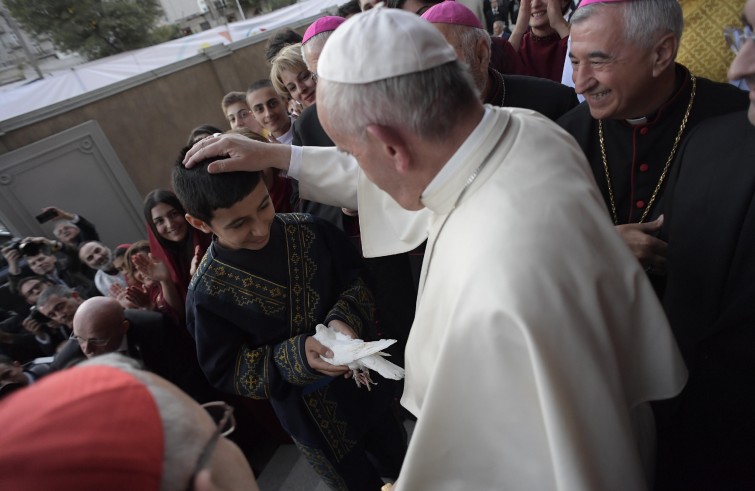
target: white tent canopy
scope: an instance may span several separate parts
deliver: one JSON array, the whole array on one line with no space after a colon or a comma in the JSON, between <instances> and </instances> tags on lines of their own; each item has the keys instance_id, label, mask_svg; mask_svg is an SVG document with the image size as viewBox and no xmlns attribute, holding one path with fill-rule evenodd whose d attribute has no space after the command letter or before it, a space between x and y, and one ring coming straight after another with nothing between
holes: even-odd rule
<instances>
[{"instance_id":1,"label":"white tent canopy","mask_svg":"<svg viewBox=\"0 0 755 491\"><path fill-rule=\"evenodd\" d=\"M0 87L0 122L86 93L146 72L175 63L198 54L208 47L219 44L228 44L254 36L263 32L276 29L316 15L329 8L339 5L339 0L306 0L260 16L214 28L203 32L149 47L103 58L68 69L45 74L46 78L32 82L22 81Z\"/></svg>"}]
</instances>

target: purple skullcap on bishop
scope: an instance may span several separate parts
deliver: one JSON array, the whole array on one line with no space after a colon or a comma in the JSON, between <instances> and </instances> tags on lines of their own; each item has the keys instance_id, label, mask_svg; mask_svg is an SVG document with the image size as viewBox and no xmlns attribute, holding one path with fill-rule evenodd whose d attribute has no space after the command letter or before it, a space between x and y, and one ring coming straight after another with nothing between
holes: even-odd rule
<instances>
[{"instance_id":1,"label":"purple skullcap on bishop","mask_svg":"<svg viewBox=\"0 0 755 491\"><path fill-rule=\"evenodd\" d=\"M579 3L578 8L585 7L589 5L600 3L623 3L631 1L632 0L584 0Z\"/></svg>"},{"instance_id":2,"label":"purple skullcap on bishop","mask_svg":"<svg viewBox=\"0 0 755 491\"><path fill-rule=\"evenodd\" d=\"M433 6L426 11L421 17L426 20L432 23L441 23L465 26L482 29L482 24L475 14L468 8L462 4L453 0L447 0Z\"/></svg>"},{"instance_id":3,"label":"purple skullcap on bishop","mask_svg":"<svg viewBox=\"0 0 755 491\"><path fill-rule=\"evenodd\" d=\"M314 36L321 33L335 30L335 29L347 19L337 16L325 16L318 19L307 28L302 39L302 45L306 44Z\"/></svg>"}]
</instances>

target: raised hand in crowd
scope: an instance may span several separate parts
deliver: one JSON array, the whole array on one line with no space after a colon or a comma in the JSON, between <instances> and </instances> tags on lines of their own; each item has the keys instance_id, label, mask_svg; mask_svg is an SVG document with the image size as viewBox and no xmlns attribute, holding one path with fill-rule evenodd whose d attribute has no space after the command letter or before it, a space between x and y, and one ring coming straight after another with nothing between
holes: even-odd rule
<instances>
[{"instance_id":1,"label":"raised hand in crowd","mask_svg":"<svg viewBox=\"0 0 755 491\"><path fill-rule=\"evenodd\" d=\"M196 272L202 259L203 255L201 246L197 245L194 248L194 255L191 262L190 269L190 275L193 276Z\"/></svg>"},{"instance_id":2,"label":"raised hand in crowd","mask_svg":"<svg viewBox=\"0 0 755 491\"><path fill-rule=\"evenodd\" d=\"M566 19L565 19L561 3L561 0L547 0L547 13L550 25L559 35L562 38L566 37L570 31L570 27Z\"/></svg>"},{"instance_id":3,"label":"raised hand in crowd","mask_svg":"<svg viewBox=\"0 0 755 491\"><path fill-rule=\"evenodd\" d=\"M61 209L53 206L49 206L41 209L43 213L50 212L56 213L51 219L54 220L74 220L76 215L67 211Z\"/></svg>"},{"instance_id":4,"label":"raised hand in crowd","mask_svg":"<svg viewBox=\"0 0 755 491\"><path fill-rule=\"evenodd\" d=\"M17 243L4 247L1 252L8 265L10 275L17 275L21 273L21 271L19 263L21 259L21 254Z\"/></svg>"}]
</instances>

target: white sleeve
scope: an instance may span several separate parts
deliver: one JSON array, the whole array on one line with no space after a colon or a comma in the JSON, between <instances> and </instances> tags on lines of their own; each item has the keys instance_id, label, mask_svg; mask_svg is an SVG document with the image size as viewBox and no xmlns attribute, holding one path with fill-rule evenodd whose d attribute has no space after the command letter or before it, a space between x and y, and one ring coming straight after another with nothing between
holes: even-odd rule
<instances>
[{"instance_id":1,"label":"white sleeve","mask_svg":"<svg viewBox=\"0 0 755 491\"><path fill-rule=\"evenodd\" d=\"M291 161L289 169L289 176L298 180L300 196L305 199L328 205L358 210L357 192L359 172L359 167L357 161L347 154L338 151L336 147L298 147L292 146Z\"/></svg>"}]
</instances>

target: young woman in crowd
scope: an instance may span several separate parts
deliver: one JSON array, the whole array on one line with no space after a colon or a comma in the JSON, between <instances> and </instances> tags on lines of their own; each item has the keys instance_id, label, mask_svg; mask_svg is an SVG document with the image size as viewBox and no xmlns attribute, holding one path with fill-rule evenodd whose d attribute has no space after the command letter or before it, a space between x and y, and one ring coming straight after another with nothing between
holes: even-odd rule
<instances>
[{"instance_id":1,"label":"young woman in crowd","mask_svg":"<svg viewBox=\"0 0 755 491\"><path fill-rule=\"evenodd\" d=\"M183 303L192 275L211 241L211 236L195 229L189 225L185 218L185 210L174 193L168 190L158 189L147 194L144 203L144 215L147 225L149 244L153 257L164 262L168 268L173 282Z\"/></svg>"},{"instance_id":2,"label":"young woman in crowd","mask_svg":"<svg viewBox=\"0 0 755 491\"><path fill-rule=\"evenodd\" d=\"M276 91L283 96L289 96L300 104L304 109L316 103L316 77L307 67L301 55L301 43L287 46L280 51L277 57L273 59L270 77Z\"/></svg>"}]
</instances>

